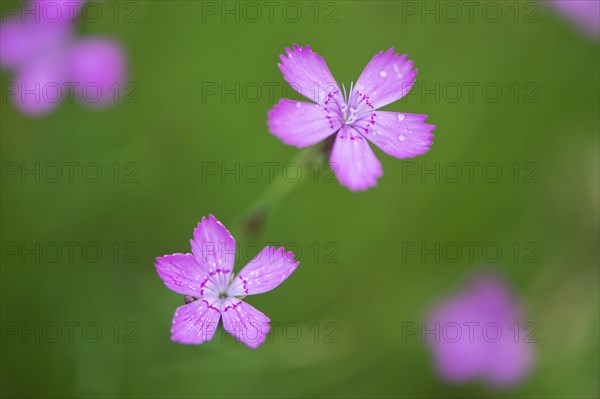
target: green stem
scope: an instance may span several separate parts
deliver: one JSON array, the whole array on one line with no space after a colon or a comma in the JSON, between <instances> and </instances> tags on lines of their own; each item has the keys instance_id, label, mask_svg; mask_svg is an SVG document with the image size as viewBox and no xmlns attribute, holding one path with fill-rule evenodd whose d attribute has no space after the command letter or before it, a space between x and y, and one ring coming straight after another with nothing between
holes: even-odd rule
<instances>
[{"instance_id":1,"label":"green stem","mask_svg":"<svg viewBox=\"0 0 600 399\"><path fill-rule=\"evenodd\" d=\"M232 224L232 229L240 240L244 240L248 241L259 237L263 228L268 220L281 206L296 188L306 181L306 170L313 164L323 160L325 155L329 153L333 142L333 139L328 139L318 146L300 151L290 162L298 165L302 171L301 177L296 181L291 181L282 175L278 175L275 179L257 199L245 210L235 218Z\"/></svg>"}]
</instances>

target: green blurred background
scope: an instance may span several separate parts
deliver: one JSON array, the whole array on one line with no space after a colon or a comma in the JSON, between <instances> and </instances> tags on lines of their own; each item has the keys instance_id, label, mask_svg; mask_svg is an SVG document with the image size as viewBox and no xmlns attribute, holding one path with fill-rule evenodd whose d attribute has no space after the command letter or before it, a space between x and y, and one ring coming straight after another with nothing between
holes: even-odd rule
<instances>
[{"instance_id":1,"label":"green blurred background","mask_svg":"<svg viewBox=\"0 0 600 399\"><path fill-rule=\"evenodd\" d=\"M129 80L137 85L136 103L120 103L104 111L86 109L82 104L65 102L51 115L34 119L24 117L5 98L0 105L2 164L99 163L104 174L98 183L88 183L77 173L72 183L64 175L57 183L6 175L1 187L1 316L3 325L0 391L3 397L424 397L598 397L599 354L598 233L599 207L599 45L543 3L499 2L503 16L496 24L484 19L478 7L471 22L466 13L455 23L434 15L407 15L406 2L382 1L296 2L303 14L295 24L282 16L283 1L269 20L266 6L256 24L252 12L221 21L223 7L234 8L236 3L213 2L218 14L206 15L206 3L191 1L106 2L100 4L105 15L96 23L79 21L80 34L118 37L128 53ZM171 318L182 297L166 289L153 268L156 256L187 251L195 223L210 212L228 226L270 185L265 169L256 183L242 176L203 176L206 166L274 162L284 165L298 152L267 133L266 112L285 94L277 56L293 43L308 44L325 58L335 78L349 86L376 52L392 47L409 55L419 69L417 88L433 90L439 82L438 95L415 93L385 109L428 114L436 136L431 151L415 160L398 161L375 150L385 171L376 188L358 194L311 174L278 209L255 242L293 243L302 250L298 271L278 289L248 300L278 324L271 340L255 351L220 335L202 346L183 346L169 341ZM457 288L474 269L487 262L508 276L526 309L525 320L539 325L535 367L522 384L509 391L490 391L477 382L456 387L438 380L427 347L417 338L402 339L402 325L421 320L433 300ZM442 246L455 242L494 243L504 251L493 263L478 250L472 259L463 253L458 260L406 254L406 245ZM465 173L454 183L451 175L407 175L408 168L428 168L466 162L500 165L503 175L496 183L485 180L478 168L471 183ZM50 250L49 243L78 243L73 260L65 253L55 263L48 252L39 259L9 254L7 244L34 246L36 242ZM232 88L249 84L263 87L259 101L250 90L237 101L233 95L202 97L208 81ZM20 328L34 329L38 326L62 326L59 342L50 342L56 333L48 327L38 343L33 333L22 338ZM96 263L82 257L81 248L88 242L103 249ZM503 90L497 102L485 98L481 88L491 82ZM102 336L94 343L95 329L81 332L86 322L101 328ZM278 83L270 100L265 82ZM464 82L477 83L471 100ZM72 340L64 323L77 323ZM457 102L452 86L464 89ZM237 240L251 254L253 244ZM2 71L2 82L10 81L12 74ZM132 170L136 182L123 182ZM121 172L114 182L114 163ZM535 171L532 181L522 174ZM114 5L121 11L115 22ZM11 325L20 331L9 335Z\"/></svg>"}]
</instances>

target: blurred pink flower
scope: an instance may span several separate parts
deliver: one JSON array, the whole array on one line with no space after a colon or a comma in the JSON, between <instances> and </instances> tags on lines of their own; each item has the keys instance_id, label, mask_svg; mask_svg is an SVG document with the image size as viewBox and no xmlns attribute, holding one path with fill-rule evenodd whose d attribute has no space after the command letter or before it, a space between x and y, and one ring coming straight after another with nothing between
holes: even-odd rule
<instances>
[{"instance_id":1,"label":"blurred pink flower","mask_svg":"<svg viewBox=\"0 0 600 399\"><path fill-rule=\"evenodd\" d=\"M551 3L558 11L580 28L593 35L597 41L600 37L600 0L552 0Z\"/></svg>"},{"instance_id":2,"label":"blurred pink flower","mask_svg":"<svg viewBox=\"0 0 600 399\"><path fill-rule=\"evenodd\" d=\"M84 87L93 83L100 89L97 98L96 102L86 101L90 98L80 98L90 104L106 104L113 100L115 90L114 86L122 84L126 71L125 59L121 46L112 40L97 38L85 38L78 41L71 46L69 62L69 71L71 80L78 82ZM80 95L84 92L78 91Z\"/></svg>"},{"instance_id":3,"label":"blurred pink flower","mask_svg":"<svg viewBox=\"0 0 600 399\"><path fill-rule=\"evenodd\" d=\"M427 332L428 343L433 354L438 373L444 380L454 383L464 383L471 380L480 379L495 387L505 387L515 384L527 375L532 365L532 351L527 332L521 318L520 307L502 279L493 274L484 274L473 279L467 287L460 292L439 303L429 315L427 323Z\"/></svg>"},{"instance_id":4,"label":"blurred pink flower","mask_svg":"<svg viewBox=\"0 0 600 399\"><path fill-rule=\"evenodd\" d=\"M62 99L74 93L81 102L87 105L107 105L114 99L118 89L116 85L121 85L124 79L126 67L125 57L120 45L110 39L98 38L79 38L74 35L74 18L83 6L84 1L55 1L33 0L23 5L24 9L15 16L0 25L0 66L14 71L16 77L7 87L17 108L27 115L43 115L55 109Z\"/></svg>"}]
</instances>

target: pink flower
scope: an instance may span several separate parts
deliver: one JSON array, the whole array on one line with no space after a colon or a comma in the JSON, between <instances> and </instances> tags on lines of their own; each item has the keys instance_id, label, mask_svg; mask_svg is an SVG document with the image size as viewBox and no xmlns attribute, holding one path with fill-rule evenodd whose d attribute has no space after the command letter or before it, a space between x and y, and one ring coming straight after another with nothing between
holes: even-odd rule
<instances>
[{"instance_id":1,"label":"pink flower","mask_svg":"<svg viewBox=\"0 0 600 399\"><path fill-rule=\"evenodd\" d=\"M186 295L187 304L177 308L172 322L171 339L182 344L201 344L212 339L221 317L224 329L238 340L251 348L256 348L263 343L270 329L270 318L240 299L246 296L263 293L275 288L291 275L300 262L294 262L294 254L281 248L266 247L236 275L232 273L235 255L235 241L228 231L214 216L210 215L197 224L191 244L192 254L174 254L157 258L156 268L160 277L168 288L180 294Z\"/></svg>"},{"instance_id":2,"label":"pink flower","mask_svg":"<svg viewBox=\"0 0 600 399\"><path fill-rule=\"evenodd\" d=\"M351 87L348 94L342 84L343 91L338 87L323 58L308 47L303 48L295 45L293 49L286 48L287 56L281 55L280 69L285 79L295 90L316 103L311 103L281 99L268 114L268 123L271 133L287 144L301 148L310 146L335 134L335 139L330 157L330 163L340 183L354 191L364 190L376 185L377 179L383 175L381 164L375 156L366 139L370 141L388 155L402 159L416 156L427 152L432 143L434 125L426 124L427 115L376 111L382 107L398 100L409 92L415 80L417 70L413 70L413 62L407 60L407 55L399 56L392 49L375 55L363 71L356 84Z\"/></svg>"},{"instance_id":3,"label":"pink flower","mask_svg":"<svg viewBox=\"0 0 600 399\"><path fill-rule=\"evenodd\" d=\"M475 379L482 379L496 387L507 387L518 382L528 374L532 361L532 352L529 335L526 326L522 321L520 307L503 280L494 275L484 275L476 278L461 292L438 304L429 316L427 326L427 336L429 345L433 353L438 372L443 379L455 383L463 383Z\"/></svg>"},{"instance_id":4,"label":"pink flower","mask_svg":"<svg viewBox=\"0 0 600 399\"><path fill-rule=\"evenodd\" d=\"M85 105L105 105L114 99L125 76L125 58L121 47L112 40L100 38L88 38L80 39L75 36L73 18L83 5L83 1L72 2L63 0L56 2L32 0L23 7L34 12L25 14L25 18L13 18L0 25L0 66L15 71L15 78L10 88L14 103L23 113L34 116L50 113L72 90Z\"/></svg>"}]
</instances>

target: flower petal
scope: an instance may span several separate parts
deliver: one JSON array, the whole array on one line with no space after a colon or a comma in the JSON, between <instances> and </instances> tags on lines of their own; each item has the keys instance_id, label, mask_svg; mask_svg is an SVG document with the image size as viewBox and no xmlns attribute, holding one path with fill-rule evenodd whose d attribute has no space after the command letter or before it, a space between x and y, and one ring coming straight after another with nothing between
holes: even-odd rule
<instances>
[{"instance_id":1,"label":"flower petal","mask_svg":"<svg viewBox=\"0 0 600 399\"><path fill-rule=\"evenodd\" d=\"M522 380L527 374L531 367L533 362L533 355L531 345L526 342L528 338L523 336L516 340L514 330L515 324L508 324L501 325L501 329L504 335L497 344L495 350L490 356L495 361L488 366L488 378L491 384L495 386L502 387L515 384ZM489 334L494 334L493 328Z\"/></svg>"},{"instance_id":2,"label":"flower petal","mask_svg":"<svg viewBox=\"0 0 600 399\"><path fill-rule=\"evenodd\" d=\"M483 354L486 350L486 344L482 338L474 339L470 336L461 332L460 339L455 339L450 328L457 324L463 328L465 322L470 323L481 323L478 313L472 317L471 308L471 298L464 296L460 296L446 301L435 309L429 317L426 329L437 332L426 337L429 344L433 349L433 355L438 373L446 380L455 383L462 383L482 375L485 367L485 362ZM445 327L449 332L444 336L436 333Z\"/></svg>"},{"instance_id":3,"label":"flower petal","mask_svg":"<svg viewBox=\"0 0 600 399\"><path fill-rule=\"evenodd\" d=\"M15 77L15 84L17 88L17 92L12 99L16 106L24 113L33 116L38 116L46 114L56 108L62 99L64 91L64 84L67 79L62 53L58 51L54 54L48 54L44 56L35 57L19 69Z\"/></svg>"},{"instance_id":4,"label":"flower petal","mask_svg":"<svg viewBox=\"0 0 600 399\"><path fill-rule=\"evenodd\" d=\"M579 28L585 30L596 40L600 40L600 2L596 1L580 0L554 0L549 3L554 6L563 16Z\"/></svg>"},{"instance_id":5,"label":"flower petal","mask_svg":"<svg viewBox=\"0 0 600 399\"><path fill-rule=\"evenodd\" d=\"M173 291L184 295L199 296L203 295L203 284L208 277L208 273L199 265L195 257L190 254L174 254L157 258L155 266L159 276L163 281L167 287Z\"/></svg>"},{"instance_id":6,"label":"flower petal","mask_svg":"<svg viewBox=\"0 0 600 399\"><path fill-rule=\"evenodd\" d=\"M255 349L264 342L270 329L269 323L270 319L250 305L236 298L228 298L221 303L221 312L223 319L223 325L225 330L239 341L251 348Z\"/></svg>"},{"instance_id":7,"label":"flower petal","mask_svg":"<svg viewBox=\"0 0 600 399\"><path fill-rule=\"evenodd\" d=\"M171 334L172 341L184 344L200 344L212 339L217 328L220 316L220 312L217 299L200 299L185 305L181 306L176 309L172 323Z\"/></svg>"},{"instance_id":8,"label":"flower petal","mask_svg":"<svg viewBox=\"0 0 600 399\"><path fill-rule=\"evenodd\" d=\"M71 26L55 25L31 22L23 22L17 19L12 19L0 24L0 65L5 68L10 68L14 69L24 65L32 59L43 55L46 53L52 53L61 47L67 45L71 31Z\"/></svg>"},{"instance_id":9,"label":"flower petal","mask_svg":"<svg viewBox=\"0 0 600 399\"><path fill-rule=\"evenodd\" d=\"M428 116L424 115L378 111L377 110L374 125L370 127L369 133L363 136L368 139L384 152L389 155L400 159L414 157L427 152L432 144L433 134L430 132L435 129L435 126L424 122Z\"/></svg>"},{"instance_id":10,"label":"flower petal","mask_svg":"<svg viewBox=\"0 0 600 399\"><path fill-rule=\"evenodd\" d=\"M278 66L283 74L284 78L292 88L305 97L310 99L320 104L325 105L340 101L341 97L339 88L328 67L323 57L311 50L310 45L303 48L294 44L293 49L286 48L287 56L280 55L281 62Z\"/></svg>"},{"instance_id":11,"label":"flower petal","mask_svg":"<svg viewBox=\"0 0 600 399\"><path fill-rule=\"evenodd\" d=\"M344 126L340 131L337 136L333 146L330 159L330 163L340 183L354 191L361 191L376 185L377 179L383 175L381 165L364 137L356 131L350 127Z\"/></svg>"},{"instance_id":12,"label":"flower petal","mask_svg":"<svg viewBox=\"0 0 600 399\"><path fill-rule=\"evenodd\" d=\"M90 105L102 105L123 100L114 96L124 90L123 83L125 76L125 57L121 48L117 43L110 40L99 38L81 39L72 47L69 60L71 79L79 83L81 87L86 89L77 91L84 103ZM119 92L115 92L115 87L121 88Z\"/></svg>"},{"instance_id":13,"label":"flower petal","mask_svg":"<svg viewBox=\"0 0 600 399\"><path fill-rule=\"evenodd\" d=\"M285 99L281 99L268 113L268 124L270 132L281 140L286 144L295 146L301 148L312 145L335 133L341 127L341 121L337 113L326 107L316 104Z\"/></svg>"},{"instance_id":14,"label":"flower petal","mask_svg":"<svg viewBox=\"0 0 600 399\"><path fill-rule=\"evenodd\" d=\"M277 249L267 246L235 276L229 288L228 293L231 296L241 296L257 294L269 291L273 289L279 285L293 273L300 263L294 260L294 252L285 252L284 248Z\"/></svg>"},{"instance_id":15,"label":"flower petal","mask_svg":"<svg viewBox=\"0 0 600 399\"><path fill-rule=\"evenodd\" d=\"M366 66L354 87L349 106L357 108L366 108L377 109L398 100L406 95L410 90L415 80L417 70L412 70L414 62L407 60L407 55L400 56L394 53L394 49L392 48L385 53L381 52L374 56L367 66Z\"/></svg>"},{"instance_id":16,"label":"flower petal","mask_svg":"<svg viewBox=\"0 0 600 399\"><path fill-rule=\"evenodd\" d=\"M58 26L62 24L71 24L76 22L79 13L82 9L85 3L85 0L78 1L68 0L30 0L26 8L33 11L33 13L26 13L25 17L34 17L26 20L32 22L36 21L40 24L44 24L52 26Z\"/></svg>"},{"instance_id":17,"label":"flower petal","mask_svg":"<svg viewBox=\"0 0 600 399\"><path fill-rule=\"evenodd\" d=\"M219 222L212 214L208 218L203 217L194 231L194 237L191 241L192 252L200 266L208 273L217 273L220 279L223 279L228 282L233 266L235 260L236 244L234 239L224 225Z\"/></svg>"},{"instance_id":18,"label":"flower petal","mask_svg":"<svg viewBox=\"0 0 600 399\"><path fill-rule=\"evenodd\" d=\"M39 45L39 41L36 41L31 31L26 24L11 20L0 24L0 65L5 68L15 68L21 64L35 53Z\"/></svg>"}]
</instances>

